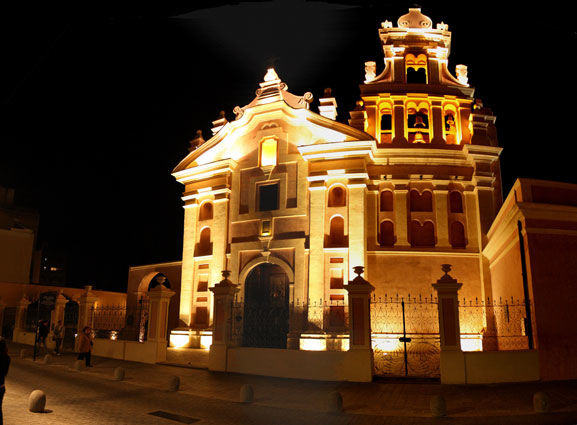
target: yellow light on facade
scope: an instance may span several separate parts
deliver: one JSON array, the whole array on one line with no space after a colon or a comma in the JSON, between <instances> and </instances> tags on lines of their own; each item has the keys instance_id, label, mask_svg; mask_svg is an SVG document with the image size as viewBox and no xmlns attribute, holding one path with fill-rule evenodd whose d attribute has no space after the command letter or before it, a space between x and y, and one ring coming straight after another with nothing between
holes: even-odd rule
<instances>
[{"instance_id":1,"label":"yellow light on facade","mask_svg":"<svg viewBox=\"0 0 577 425\"><path fill-rule=\"evenodd\" d=\"M326 351L326 339L322 335L310 334L302 334L300 340L300 345L299 343L300 350L313 351Z\"/></svg>"},{"instance_id":2,"label":"yellow light on facade","mask_svg":"<svg viewBox=\"0 0 577 425\"><path fill-rule=\"evenodd\" d=\"M208 350L212 344L212 332L203 332L200 337L200 348Z\"/></svg>"},{"instance_id":3,"label":"yellow light on facade","mask_svg":"<svg viewBox=\"0 0 577 425\"><path fill-rule=\"evenodd\" d=\"M180 348L184 347L188 345L190 340L188 333L184 334L179 334L171 333L170 338L170 347L176 348Z\"/></svg>"},{"instance_id":4,"label":"yellow light on facade","mask_svg":"<svg viewBox=\"0 0 577 425\"><path fill-rule=\"evenodd\" d=\"M276 165L277 161L277 141L274 139L267 139L261 143L261 166L272 166Z\"/></svg>"},{"instance_id":5,"label":"yellow light on facade","mask_svg":"<svg viewBox=\"0 0 577 425\"><path fill-rule=\"evenodd\" d=\"M462 351L468 352L475 351L482 351L482 340L480 335L461 335L460 341L461 343L461 347Z\"/></svg>"}]
</instances>

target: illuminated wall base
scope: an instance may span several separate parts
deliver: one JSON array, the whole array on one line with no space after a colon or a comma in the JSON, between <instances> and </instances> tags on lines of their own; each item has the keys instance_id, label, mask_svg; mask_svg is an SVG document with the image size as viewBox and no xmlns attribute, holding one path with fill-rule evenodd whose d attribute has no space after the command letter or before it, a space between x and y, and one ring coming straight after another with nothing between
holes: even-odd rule
<instances>
[{"instance_id":1,"label":"illuminated wall base","mask_svg":"<svg viewBox=\"0 0 577 425\"><path fill-rule=\"evenodd\" d=\"M343 334L331 335L323 334L301 334L299 342L299 346L300 350L311 351L349 351L349 334Z\"/></svg>"},{"instance_id":2,"label":"illuminated wall base","mask_svg":"<svg viewBox=\"0 0 577 425\"><path fill-rule=\"evenodd\" d=\"M175 329L171 331L170 338L170 347L175 348L196 348L209 349L212 343L212 331L185 329Z\"/></svg>"},{"instance_id":3,"label":"illuminated wall base","mask_svg":"<svg viewBox=\"0 0 577 425\"><path fill-rule=\"evenodd\" d=\"M461 350L467 352L482 351L483 347L482 336L477 334L461 334L460 343L461 341Z\"/></svg>"}]
</instances>

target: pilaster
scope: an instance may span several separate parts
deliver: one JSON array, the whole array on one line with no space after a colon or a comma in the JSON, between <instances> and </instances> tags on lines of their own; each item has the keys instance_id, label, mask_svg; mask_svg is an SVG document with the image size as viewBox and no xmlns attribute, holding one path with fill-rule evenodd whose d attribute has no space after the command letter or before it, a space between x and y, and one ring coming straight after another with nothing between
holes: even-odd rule
<instances>
[{"instance_id":1,"label":"pilaster","mask_svg":"<svg viewBox=\"0 0 577 425\"><path fill-rule=\"evenodd\" d=\"M434 189L435 207L436 229L437 240L436 247L450 247L449 239L448 216L448 190L440 189Z\"/></svg>"},{"instance_id":2,"label":"pilaster","mask_svg":"<svg viewBox=\"0 0 577 425\"><path fill-rule=\"evenodd\" d=\"M326 187L324 186L313 186L309 187L310 195L310 208L309 212L310 222L310 231L309 236L310 240L309 247L309 289L308 298L312 301L318 301L324 298L324 244L325 230L324 232L325 219Z\"/></svg>"},{"instance_id":3,"label":"pilaster","mask_svg":"<svg viewBox=\"0 0 577 425\"><path fill-rule=\"evenodd\" d=\"M365 221L366 201L366 192L367 188L365 183L348 184L349 197L348 208L348 225L349 247L349 265L364 266L366 263L366 225ZM353 276L353 271L351 267L349 270L349 278Z\"/></svg>"},{"instance_id":4,"label":"pilaster","mask_svg":"<svg viewBox=\"0 0 577 425\"><path fill-rule=\"evenodd\" d=\"M183 248L182 261L181 287L180 296L179 321L179 326L186 327L191 326L193 318L194 282L194 272L195 262L194 257L196 238L196 232L198 216L198 203L185 206L184 221Z\"/></svg>"},{"instance_id":5,"label":"pilaster","mask_svg":"<svg viewBox=\"0 0 577 425\"><path fill-rule=\"evenodd\" d=\"M228 232L229 226L228 222L229 206L229 198L222 198L214 201L214 213L213 224L211 230L211 234L213 245L211 272L211 279L208 286L212 285L220 280L221 271L226 269L226 252L228 240ZM212 314L213 309L211 308L213 301L212 292L209 296L209 321L211 324L213 319Z\"/></svg>"},{"instance_id":6,"label":"pilaster","mask_svg":"<svg viewBox=\"0 0 577 425\"><path fill-rule=\"evenodd\" d=\"M408 240L408 214L407 203L408 189L394 189L394 204L395 226L396 241L395 246L402 247L410 247Z\"/></svg>"}]
</instances>

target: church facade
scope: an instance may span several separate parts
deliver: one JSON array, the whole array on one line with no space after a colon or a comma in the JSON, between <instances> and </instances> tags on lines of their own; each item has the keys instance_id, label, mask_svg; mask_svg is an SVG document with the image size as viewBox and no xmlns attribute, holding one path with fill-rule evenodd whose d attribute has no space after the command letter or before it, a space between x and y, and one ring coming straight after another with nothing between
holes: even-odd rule
<instances>
[{"instance_id":1,"label":"church facade","mask_svg":"<svg viewBox=\"0 0 577 425\"><path fill-rule=\"evenodd\" d=\"M385 20L378 31L384 56L384 66L365 62L365 79L360 86L360 98L347 124L337 121L336 102L328 89L319 101L318 113L311 110L312 94L293 95L273 68L267 70L254 99L245 106L235 108L236 120L229 122L223 117L215 121L211 139L196 138L196 147L177 165L172 175L184 186L185 217L178 329L173 329L173 345L198 347L210 332L213 308L212 286L221 280L221 271L230 270L230 281L238 285L238 298L244 305L239 345L287 349L345 349L347 300L345 285L356 276L352 268L364 265L364 276L375 288L372 300L435 300L431 284L441 276L441 264L452 264L452 272L462 284L458 297L490 303L497 297L523 296L522 281L513 289L492 280L493 263L502 258L494 251L484 252L495 229L490 230L503 202L495 115L474 96L474 88L469 85L466 65L457 65L453 73L448 64L452 35L445 23L435 24L416 7L399 18L396 26ZM497 349L485 338L491 327L486 303L467 319L461 318L462 340L472 350ZM522 308L519 337L524 337L522 348L527 348L527 316ZM258 309L276 311L277 318L254 316ZM378 347L379 335L375 335L372 347ZM374 333L380 324L372 322Z\"/></svg>"}]
</instances>

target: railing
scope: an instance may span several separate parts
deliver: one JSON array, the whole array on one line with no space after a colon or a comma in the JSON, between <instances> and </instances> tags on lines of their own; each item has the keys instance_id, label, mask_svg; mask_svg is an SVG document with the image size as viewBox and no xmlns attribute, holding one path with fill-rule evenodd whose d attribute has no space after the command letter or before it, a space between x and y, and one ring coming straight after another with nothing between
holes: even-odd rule
<instances>
[{"instance_id":1,"label":"railing","mask_svg":"<svg viewBox=\"0 0 577 425\"><path fill-rule=\"evenodd\" d=\"M459 301L459 314L461 333L461 340L465 341L468 336L480 336L483 351L500 350L517 350L528 349L528 338L526 334L527 325L526 320L526 305L525 300L506 299L468 300L462 297Z\"/></svg>"},{"instance_id":2,"label":"railing","mask_svg":"<svg viewBox=\"0 0 577 425\"><path fill-rule=\"evenodd\" d=\"M148 320L148 303L142 302L135 307L119 306L99 306L91 309L92 325L95 337L98 338L103 338L134 341L138 341L142 342L146 340Z\"/></svg>"},{"instance_id":3,"label":"railing","mask_svg":"<svg viewBox=\"0 0 577 425\"><path fill-rule=\"evenodd\" d=\"M410 295L389 297L386 293L384 297L378 297L374 296L371 300L371 324L375 374L385 376L411 376L434 377L440 376L440 341L437 299L432 296L424 297L420 295L414 298Z\"/></svg>"},{"instance_id":4,"label":"railing","mask_svg":"<svg viewBox=\"0 0 577 425\"><path fill-rule=\"evenodd\" d=\"M289 303L284 303L265 305L247 303L242 299L238 298L233 301L232 310L231 332L233 343L240 346L251 347L287 348L287 340L293 336L297 337L303 334L337 334L348 333L348 307L344 300L337 300L310 302L303 303L299 300Z\"/></svg>"}]
</instances>

